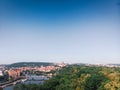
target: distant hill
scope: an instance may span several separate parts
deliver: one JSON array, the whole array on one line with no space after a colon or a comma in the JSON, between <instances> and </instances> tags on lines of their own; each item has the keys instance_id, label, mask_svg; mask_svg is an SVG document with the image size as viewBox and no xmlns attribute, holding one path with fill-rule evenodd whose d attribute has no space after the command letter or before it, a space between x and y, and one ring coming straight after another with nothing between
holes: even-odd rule
<instances>
[{"instance_id":1,"label":"distant hill","mask_svg":"<svg viewBox=\"0 0 120 90\"><path fill-rule=\"evenodd\" d=\"M120 64L107 64L110 65L120 66Z\"/></svg>"},{"instance_id":2,"label":"distant hill","mask_svg":"<svg viewBox=\"0 0 120 90\"><path fill-rule=\"evenodd\" d=\"M14 63L7 66L10 67L19 67L32 66L30 67L38 66L42 66L43 65L44 66L53 65L53 63L45 62L17 62L19 63Z\"/></svg>"}]
</instances>

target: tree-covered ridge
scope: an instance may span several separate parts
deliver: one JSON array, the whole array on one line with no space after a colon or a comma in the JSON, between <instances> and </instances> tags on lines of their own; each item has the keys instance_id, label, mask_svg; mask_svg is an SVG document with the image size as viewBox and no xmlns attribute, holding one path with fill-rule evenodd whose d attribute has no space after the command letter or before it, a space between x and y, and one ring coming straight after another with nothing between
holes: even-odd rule
<instances>
[{"instance_id":1,"label":"tree-covered ridge","mask_svg":"<svg viewBox=\"0 0 120 90\"><path fill-rule=\"evenodd\" d=\"M44 66L53 65L53 63L45 62L17 62L19 63L14 63L7 66L10 67L22 67L29 66L34 67L35 66L39 66L43 65Z\"/></svg>"},{"instance_id":2,"label":"tree-covered ridge","mask_svg":"<svg viewBox=\"0 0 120 90\"><path fill-rule=\"evenodd\" d=\"M108 67L104 67L88 66L82 66L76 65L73 65L69 66L65 68L60 71L59 72L56 76L52 77L51 79L47 81L42 85L36 85L32 84L26 85L22 84L14 87L14 90L120 90L120 68L116 68L112 67L113 68Z\"/></svg>"}]
</instances>

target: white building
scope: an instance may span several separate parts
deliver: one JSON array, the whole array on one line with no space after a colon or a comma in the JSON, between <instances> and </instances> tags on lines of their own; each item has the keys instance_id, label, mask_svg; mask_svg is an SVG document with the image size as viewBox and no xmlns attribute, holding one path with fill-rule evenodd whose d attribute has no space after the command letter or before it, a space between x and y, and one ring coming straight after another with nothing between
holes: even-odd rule
<instances>
[{"instance_id":1,"label":"white building","mask_svg":"<svg viewBox=\"0 0 120 90\"><path fill-rule=\"evenodd\" d=\"M3 73L0 69L0 76L3 76Z\"/></svg>"}]
</instances>

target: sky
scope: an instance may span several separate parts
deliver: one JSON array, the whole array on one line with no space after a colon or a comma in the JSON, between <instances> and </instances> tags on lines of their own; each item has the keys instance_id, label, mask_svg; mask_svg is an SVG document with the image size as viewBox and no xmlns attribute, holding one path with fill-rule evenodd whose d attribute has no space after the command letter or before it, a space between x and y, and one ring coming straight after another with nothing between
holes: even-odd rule
<instances>
[{"instance_id":1,"label":"sky","mask_svg":"<svg viewBox=\"0 0 120 90\"><path fill-rule=\"evenodd\" d=\"M8 64L18 62L55 62L78 63L120 63L120 35L119 37L120 32L119 28L120 10L120 0L0 0L0 56L0 64Z\"/></svg>"}]
</instances>

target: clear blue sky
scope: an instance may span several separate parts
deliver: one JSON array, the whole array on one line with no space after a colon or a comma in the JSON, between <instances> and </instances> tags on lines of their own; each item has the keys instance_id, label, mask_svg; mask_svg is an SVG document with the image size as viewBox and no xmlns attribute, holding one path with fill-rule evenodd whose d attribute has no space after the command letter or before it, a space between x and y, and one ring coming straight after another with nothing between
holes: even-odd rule
<instances>
[{"instance_id":1,"label":"clear blue sky","mask_svg":"<svg viewBox=\"0 0 120 90\"><path fill-rule=\"evenodd\" d=\"M119 25L120 5L118 0L0 0L0 56L0 64L5 63L3 64L18 62L29 61L46 62L44 61L55 62L61 62L63 61L69 63L77 63L75 62L82 63L120 63L120 36Z\"/></svg>"}]
</instances>

